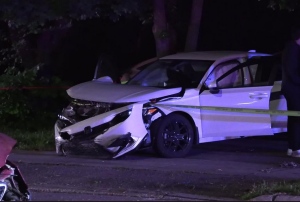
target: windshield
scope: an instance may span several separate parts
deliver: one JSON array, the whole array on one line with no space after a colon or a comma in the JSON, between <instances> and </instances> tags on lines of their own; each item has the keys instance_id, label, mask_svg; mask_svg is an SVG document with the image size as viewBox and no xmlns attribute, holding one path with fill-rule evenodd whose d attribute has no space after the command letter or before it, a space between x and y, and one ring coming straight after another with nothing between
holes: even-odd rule
<instances>
[{"instance_id":1,"label":"windshield","mask_svg":"<svg viewBox=\"0 0 300 202\"><path fill-rule=\"evenodd\" d=\"M192 88L196 88L200 82L202 78L208 69L214 61L192 60L159 60L151 64L144 66L142 70L134 77L130 80L128 82L126 85L136 85L156 87L169 88L181 87Z\"/></svg>"}]
</instances>

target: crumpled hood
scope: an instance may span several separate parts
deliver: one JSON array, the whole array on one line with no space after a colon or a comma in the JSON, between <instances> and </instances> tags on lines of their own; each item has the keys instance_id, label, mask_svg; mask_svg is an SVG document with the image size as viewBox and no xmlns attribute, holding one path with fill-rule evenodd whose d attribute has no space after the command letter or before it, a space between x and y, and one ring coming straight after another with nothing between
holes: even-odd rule
<instances>
[{"instance_id":1,"label":"crumpled hood","mask_svg":"<svg viewBox=\"0 0 300 202\"><path fill-rule=\"evenodd\" d=\"M148 87L132 85L126 85L109 83L98 81L88 81L90 82L85 82L74 86L68 89L67 92L70 97L77 99L93 101L100 102L113 102L118 103L127 102L131 102L148 101L148 100L161 97L175 94L180 92L181 88L164 89L153 87Z\"/></svg>"}]
</instances>

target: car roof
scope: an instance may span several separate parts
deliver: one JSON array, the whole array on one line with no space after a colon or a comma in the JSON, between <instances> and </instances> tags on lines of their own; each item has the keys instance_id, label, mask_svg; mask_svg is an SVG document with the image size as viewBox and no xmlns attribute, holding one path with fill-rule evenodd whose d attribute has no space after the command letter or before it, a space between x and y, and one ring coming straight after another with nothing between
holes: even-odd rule
<instances>
[{"instance_id":1,"label":"car roof","mask_svg":"<svg viewBox=\"0 0 300 202\"><path fill-rule=\"evenodd\" d=\"M270 54L258 53L254 52L256 51L248 51L250 52L244 51L198 51L196 52L184 52L171 55L165 56L159 59L165 60L163 59L173 59L192 60L203 60L214 61L227 58L229 57L231 58L247 57L251 55L252 56L265 56Z\"/></svg>"}]
</instances>

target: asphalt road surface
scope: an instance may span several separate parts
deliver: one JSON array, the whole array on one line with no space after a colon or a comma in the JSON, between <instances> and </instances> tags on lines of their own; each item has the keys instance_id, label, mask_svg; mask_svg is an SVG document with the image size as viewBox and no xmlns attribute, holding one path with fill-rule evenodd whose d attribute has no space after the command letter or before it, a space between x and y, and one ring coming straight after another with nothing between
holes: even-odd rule
<instances>
[{"instance_id":1,"label":"asphalt road surface","mask_svg":"<svg viewBox=\"0 0 300 202\"><path fill-rule=\"evenodd\" d=\"M277 136L246 138L222 141L197 145L186 158L171 159L159 158L150 150L136 152L114 160L102 159L98 156L70 156L64 157L56 156L54 152L31 152L15 151L8 157L19 166L33 194L32 200L41 201L64 201L74 200L78 201L101 200L132 200L201 200L201 196L220 197L238 199L252 188L254 184L299 180L300 176L300 159L286 156L286 141L284 134Z\"/></svg>"}]
</instances>

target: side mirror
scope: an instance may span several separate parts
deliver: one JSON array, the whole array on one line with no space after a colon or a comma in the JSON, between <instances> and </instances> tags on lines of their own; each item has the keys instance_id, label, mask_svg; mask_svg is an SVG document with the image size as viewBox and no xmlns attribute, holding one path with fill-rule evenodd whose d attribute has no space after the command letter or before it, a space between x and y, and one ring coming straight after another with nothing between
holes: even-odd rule
<instances>
[{"instance_id":1,"label":"side mirror","mask_svg":"<svg viewBox=\"0 0 300 202\"><path fill-rule=\"evenodd\" d=\"M220 89L218 88L217 81L212 81L214 82L211 82L208 86L210 93L215 94L219 93Z\"/></svg>"}]
</instances>

